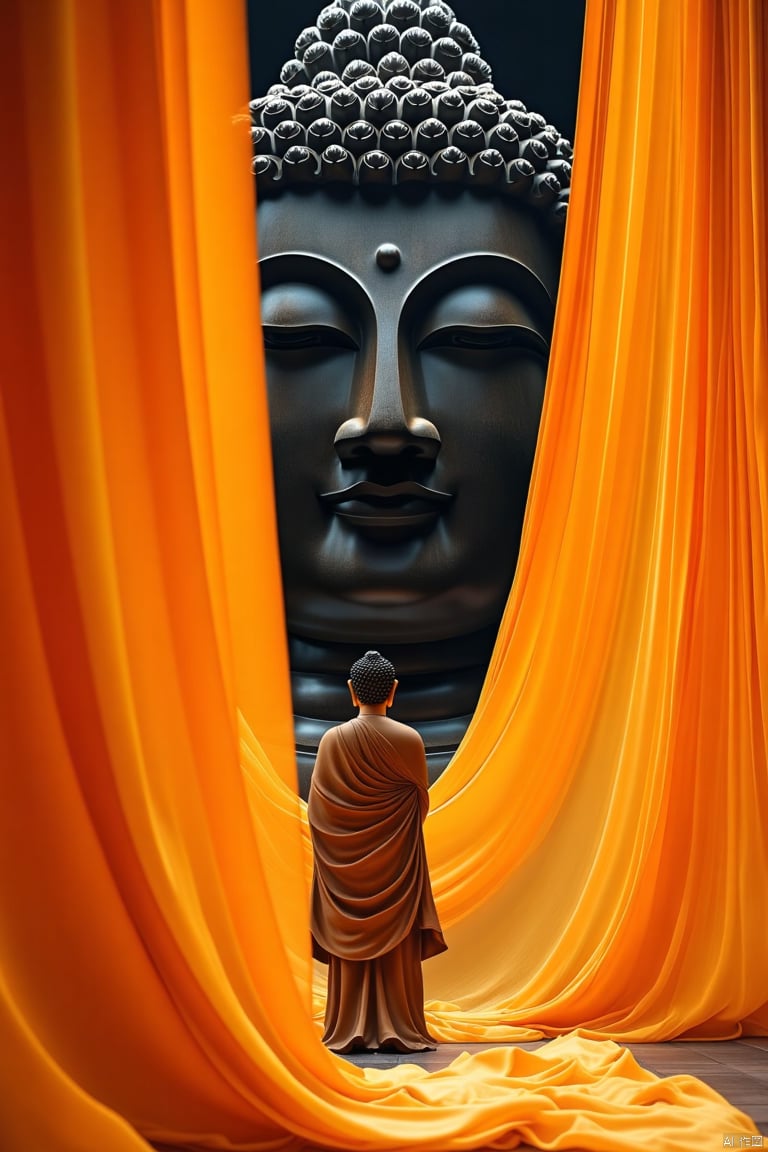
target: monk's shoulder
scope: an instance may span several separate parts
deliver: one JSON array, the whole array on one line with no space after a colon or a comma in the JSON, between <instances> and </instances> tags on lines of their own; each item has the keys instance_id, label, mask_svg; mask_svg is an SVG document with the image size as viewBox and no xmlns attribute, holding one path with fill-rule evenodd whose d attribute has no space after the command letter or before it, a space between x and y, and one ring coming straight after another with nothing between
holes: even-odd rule
<instances>
[{"instance_id":1,"label":"monk's shoulder","mask_svg":"<svg viewBox=\"0 0 768 1152\"><path fill-rule=\"evenodd\" d=\"M402 748L414 753L423 753L424 749L423 739L416 729L387 717L387 735L389 739L396 743Z\"/></svg>"},{"instance_id":2,"label":"monk's shoulder","mask_svg":"<svg viewBox=\"0 0 768 1152\"><path fill-rule=\"evenodd\" d=\"M322 766L326 761L333 758L337 745L336 729L332 728L325 731L319 740L316 756L315 768L313 771L313 777L317 770L318 766Z\"/></svg>"},{"instance_id":3,"label":"monk's shoulder","mask_svg":"<svg viewBox=\"0 0 768 1152\"><path fill-rule=\"evenodd\" d=\"M317 752L317 759L322 759L334 754L339 748L347 746L354 741L355 732L354 727L354 722L350 720L326 730L319 741Z\"/></svg>"},{"instance_id":4,"label":"monk's shoulder","mask_svg":"<svg viewBox=\"0 0 768 1152\"><path fill-rule=\"evenodd\" d=\"M333 727L326 730L321 737L318 746L318 753L321 748L327 747L335 743L336 738L335 733L337 727Z\"/></svg>"}]
</instances>

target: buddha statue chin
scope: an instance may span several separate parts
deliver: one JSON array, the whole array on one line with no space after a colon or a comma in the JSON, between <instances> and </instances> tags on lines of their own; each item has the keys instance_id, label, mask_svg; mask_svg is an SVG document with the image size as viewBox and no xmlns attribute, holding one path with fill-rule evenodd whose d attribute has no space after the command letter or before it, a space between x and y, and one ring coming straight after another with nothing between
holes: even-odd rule
<instances>
[{"instance_id":1,"label":"buddha statue chin","mask_svg":"<svg viewBox=\"0 0 768 1152\"><path fill-rule=\"evenodd\" d=\"M350 666L365 648L381 649L396 665L401 685L392 715L418 728L425 740L431 781L443 770L466 730L478 698L513 576L541 413L561 247L541 212L534 212L515 186L521 170L533 188L526 164L483 153L496 172L490 182L476 152L464 165L437 125L448 159L464 166L463 179L441 179L440 150L424 163L415 149L414 180L389 153L355 153L350 138L319 124L336 142L329 152L354 178L324 179L328 151L313 153L299 102L325 112L343 103L359 78L346 71L342 80L280 88L266 101L255 101L256 145L268 152L256 166L262 192L258 213L262 305L277 504L301 793L306 795L317 743L326 729L352 715L345 680ZM334 32L333 53L354 19L378 19L366 33L369 52L374 28L392 43L395 18L421 10L409 0L396 0L385 8L360 0L323 9L342 29ZM453 108L454 125L466 104L480 117L478 87L429 81L430 107ZM356 105L378 122L376 144L385 141L380 112L370 98L411 119L405 83L393 105L378 78ZM294 154L305 175L291 179L277 128L263 128L276 102L289 106L286 137L305 141ZM485 101L487 118L500 123L500 98ZM516 104L507 119L525 131L527 114ZM369 158L374 174L388 167L389 181L360 175ZM423 22L439 15L439 4L423 8ZM296 81L296 60L282 72ZM328 44L304 33L310 47Z\"/></svg>"}]
</instances>

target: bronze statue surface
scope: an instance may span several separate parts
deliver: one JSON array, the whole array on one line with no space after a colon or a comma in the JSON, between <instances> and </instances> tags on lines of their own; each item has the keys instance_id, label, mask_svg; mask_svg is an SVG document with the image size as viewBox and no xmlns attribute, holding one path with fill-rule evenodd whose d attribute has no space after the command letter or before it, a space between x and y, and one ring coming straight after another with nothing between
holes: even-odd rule
<instances>
[{"instance_id":1,"label":"bronze statue surface","mask_svg":"<svg viewBox=\"0 0 768 1152\"><path fill-rule=\"evenodd\" d=\"M498 97L469 33L446 7L395 0L383 9L370 0L324 8L316 28L303 32L280 86L254 106L256 148L268 150L254 162L261 192L258 216L264 328L279 528L302 792L306 793L314 752L324 730L351 715L342 675L361 644L378 646L398 664L402 683L394 716L417 726L426 743L431 779L446 765L474 710L514 571L540 417L559 266L559 246L570 168L568 143L518 104Z\"/></svg>"}]
</instances>

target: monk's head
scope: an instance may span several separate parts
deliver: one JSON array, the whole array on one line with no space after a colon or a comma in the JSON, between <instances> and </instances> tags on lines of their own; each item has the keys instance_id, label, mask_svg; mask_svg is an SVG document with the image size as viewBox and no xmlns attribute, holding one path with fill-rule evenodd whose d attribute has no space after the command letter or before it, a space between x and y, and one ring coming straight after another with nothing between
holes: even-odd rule
<instances>
[{"instance_id":1,"label":"monk's head","mask_svg":"<svg viewBox=\"0 0 768 1152\"><path fill-rule=\"evenodd\" d=\"M355 695L361 704L371 705L382 704L390 698L396 682L395 667L376 650L368 650L361 659L355 662L350 670L349 681Z\"/></svg>"}]
</instances>

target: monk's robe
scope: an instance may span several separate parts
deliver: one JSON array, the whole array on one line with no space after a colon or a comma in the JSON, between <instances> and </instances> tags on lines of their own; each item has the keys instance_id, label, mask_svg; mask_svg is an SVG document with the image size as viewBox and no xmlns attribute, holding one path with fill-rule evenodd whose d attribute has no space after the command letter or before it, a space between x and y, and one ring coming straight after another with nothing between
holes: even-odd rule
<instances>
[{"instance_id":1,"label":"monk's robe","mask_svg":"<svg viewBox=\"0 0 768 1152\"><path fill-rule=\"evenodd\" d=\"M415 1051L436 1046L425 1022L421 961L446 949L435 906L428 871L422 826L428 810L427 770L423 742L416 731L385 716L362 715L325 733L320 743L309 794L308 813L314 851L311 923L314 956L330 965L324 1043L335 1052L346 1052L361 1048Z\"/></svg>"}]
</instances>

